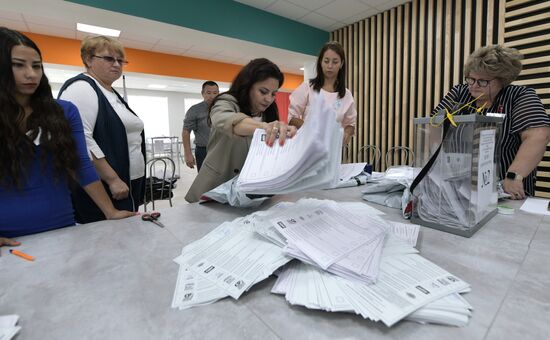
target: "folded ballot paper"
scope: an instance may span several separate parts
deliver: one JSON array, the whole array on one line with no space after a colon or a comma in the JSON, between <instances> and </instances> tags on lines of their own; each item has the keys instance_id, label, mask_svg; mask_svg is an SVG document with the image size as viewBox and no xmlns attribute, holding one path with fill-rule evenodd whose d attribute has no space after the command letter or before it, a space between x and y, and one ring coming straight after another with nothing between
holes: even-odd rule
<instances>
[{"instance_id":1,"label":"folded ballot paper","mask_svg":"<svg viewBox=\"0 0 550 340\"><path fill-rule=\"evenodd\" d=\"M312 109L304 123L293 138L287 139L283 147L276 143L270 147L265 144L265 131L260 129L256 130L244 165L237 180L237 190L247 193L262 194L281 194L301 191L306 189L335 187L338 183L338 179L342 145L343 131L336 119L334 110L329 106L325 106L321 95L312 105Z\"/></svg>"},{"instance_id":2,"label":"folded ballot paper","mask_svg":"<svg viewBox=\"0 0 550 340\"><path fill-rule=\"evenodd\" d=\"M330 188L325 188L328 189L341 188L358 186L363 185L372 177L372 165L365 163L348 163L346 164L340 164L339 174L339 178L337 183L334 187Z\"/></svg>"},{"instance_id":3,"label":"folded ballot paper","mask_svg":"<svg viewBox=\"0 0 550 340\"><path fill-rule=\"evenodd\" d=\"M252 286L268 277L282 266L272 292L283 295L290 304L333 312L352 312L374 321L383 321L388 327L405 318L422 323L432 322L450 325L465 325L471 315L471 307L459 294L469 290L469 285L460 279L420 256L414 247L418 239L419 226L385 220L383 213L360 202L339 203L327 200L303 199L294 203L282 202L264 211L260 211L222 224L201 239L186 246L175 260L180 265L172 307L182 309L209 304L229 296L237 299Z\"/></svg>"},{"instance_id":4,"label":"folded ballot paper","mask_svg":"<svg viewBox=\"0 0 550 340\"><path fill-rule=\"evenodd\" d=\"M14 315L10 315L0 316L0 340L10 340L20 331L21 327L16 325L19 319L18 315L12 314Z\"/></svg>"}]
</instances>

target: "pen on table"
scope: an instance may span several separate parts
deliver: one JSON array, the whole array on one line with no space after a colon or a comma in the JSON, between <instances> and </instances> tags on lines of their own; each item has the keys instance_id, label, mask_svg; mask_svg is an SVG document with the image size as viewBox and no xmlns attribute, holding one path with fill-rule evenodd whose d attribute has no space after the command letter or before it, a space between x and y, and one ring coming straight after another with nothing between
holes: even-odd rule
<instances>
[{"instance_id":1,"label":"pen on table","mask_svg":"<svg viewBox=\"0 0 550 340\"><path fill-rule=\"evenodd\" d=\"M13 249L10 249L9 252L14 255L18 256L29 261L34 261L34 257L17 250Z\"/></svg>"}]
</instances>

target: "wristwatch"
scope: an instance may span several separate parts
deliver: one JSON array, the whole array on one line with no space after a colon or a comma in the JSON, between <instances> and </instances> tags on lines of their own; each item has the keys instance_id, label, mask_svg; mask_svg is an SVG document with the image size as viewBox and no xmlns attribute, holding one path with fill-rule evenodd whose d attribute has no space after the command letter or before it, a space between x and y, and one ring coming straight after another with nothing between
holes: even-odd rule
<instances>
[{"instance_id":1,"label":"wristwatch","mask_svg":"<svg viewBox=\"0 0 550 340\"><path fill-rule=\"evenodd\" d=\"M508 171L506 174L506 179L522 181L524 177L514 172Z\"/></svg>"}]
</instances>

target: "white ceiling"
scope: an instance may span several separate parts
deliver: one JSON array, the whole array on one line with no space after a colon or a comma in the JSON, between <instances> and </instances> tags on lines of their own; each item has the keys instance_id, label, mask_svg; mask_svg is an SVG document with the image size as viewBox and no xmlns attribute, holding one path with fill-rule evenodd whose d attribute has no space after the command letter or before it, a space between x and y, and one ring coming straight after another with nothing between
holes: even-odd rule
<instances>
[{"instance_id":1,"label":"white ceiling","mask_svg":"<svg viewBox=\"0 0 550 340\"><path fill-rule=\"evenodd\" d=\"M234 0L236 1L292 20L330 32L382 12L410 1L411 0Z\"/></svg>"},{"instance_id":2,"label":"white ceiling","mask_svg":"<svg viewBox=\"0 0 550 340\"><path fill-rule=\"evenodd\" d=\"M297 74L301 73L300 68L315 60L314 56L213 34L142 18L76 4L59 0L0 0L0 23L10 28L30 32L81 40L88 34L76 31L77 22L121 30L120 41L127 47L150 51L198 58L234 64L243 65L255 57L267 57L278 65L283 71Z\"/></svg>"},{"instance_id":3,"label":"white ceiling","mask_svg":"<svg viewBox=\"0 0 550 340\"><path fill-rule=\"evenodd\" d=\"M125 47L223 62L232 64L243 65L252 59L258 57L267 57L278 65L283 71L298 74L303 72L299 69L316 61L314 56L213 34L142 18L76 4L60 0L0 0L0 25L16 30L81 40L87 35L76 30L76 22L118 29L122 31L119 39ZM408 0L288 0L240 0L239 2L309 25L326 30L331 31L401 4ZM166 85L168 91L199 93L202 80L198 80L127 73L127 87L148 89L147 84ZM63 76L73 75L81 71L79 68L49 65L46 72L53 82L63 82ZM223 88L229 84L219 84Z\"/></svg>"}]
</instances>

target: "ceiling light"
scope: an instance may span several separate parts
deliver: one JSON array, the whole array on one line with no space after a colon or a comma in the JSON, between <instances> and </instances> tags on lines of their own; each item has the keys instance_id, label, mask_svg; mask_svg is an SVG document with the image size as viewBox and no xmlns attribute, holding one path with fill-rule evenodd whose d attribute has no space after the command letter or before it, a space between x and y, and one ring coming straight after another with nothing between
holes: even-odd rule
<instances>
[{"instance_id":1,"label":"ceiling light","mask_svg":"<svg viewBox=\"0 0 550 340\"><path fill-rule=\"evenodd\" d=\"M301 67L300 70L303 71L306 69L303 67Z\"/></svg>"},{"instance_id":2,"label":"ceiling light","mask_svg":"<svg viewBox=\"0 0 550 340\"><path fill-rule=\"evenodd\" d=\"M155 89L166 89L167 87L167 85L157 84L150 84L149 83L148 88Z\"/></svg>"},{"instance_id":3,"label":"ceiling light","mask_svg":"<svg viewBox=\"0 0 550 340\"><path fill-rule=\"evenodd\" d=\"M87 24L77 23L77 30L83 32L114 37L119 37L121 31L119 30L112 29L98 26L89 25Z\"/></svg>"}]
</instances>

